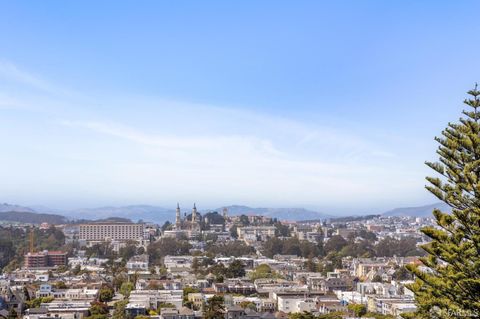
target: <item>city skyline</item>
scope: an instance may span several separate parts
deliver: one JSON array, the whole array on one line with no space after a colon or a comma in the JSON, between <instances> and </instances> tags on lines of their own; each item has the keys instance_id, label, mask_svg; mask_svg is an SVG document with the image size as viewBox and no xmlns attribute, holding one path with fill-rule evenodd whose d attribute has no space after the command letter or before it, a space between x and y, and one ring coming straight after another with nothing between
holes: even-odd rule
<instances>
[{"instance_id":1,"label":"city skyline","mask_svg":"<svg viewBox=\"0 0 480 319\"><path fill-rule=\"evenodd\" d=\"M148 9L128 3L87 2L57 6L52 3L3 3L0 18L0 39L0 145L1 201L21 205L43 205L62 209L143 204L172 207L178 202L197 202L203 207L219 207L232 204L269 207L303 207L329 213L375 213L398 207L431 204L437 200L424 190L424 176L431 174L423 161L435 159L435 140L449 121L459 118L466 89L473 87L479 67L473 63L477 49L475 20L466 18L479 5L474 2L455 3L437 2L381 4L367 1L360 4L352 1L339 4L305 3L301 5L264 3L222 4L214 2L167 4L151 3Z\"/></svg>"}]
</instances>

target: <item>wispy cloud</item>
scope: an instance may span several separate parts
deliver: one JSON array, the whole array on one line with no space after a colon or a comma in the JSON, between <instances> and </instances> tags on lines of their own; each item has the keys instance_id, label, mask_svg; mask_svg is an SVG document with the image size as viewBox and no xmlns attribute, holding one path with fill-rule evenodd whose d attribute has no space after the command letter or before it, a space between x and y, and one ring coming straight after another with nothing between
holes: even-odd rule
<instances>
[{"instance_id":1,"label":"wispy cloud","mask_svg":"<svg viewBox=\"0 0 480 319\"><path fill-rule=\"evenodd\" d=\"M36 112L23 112L12 121L0 121L0 133L6 132L15 140L9 145L22 145L21 150L34 150L23 155L24 161L32 161L19 167L15 152L3 157L4 165L0 167L0 173L19 183L27 184L33 178L42 182L35 187L58 192L69 191L73 193L87 189L93 196L118 197L140 201L155 201L160 189L165 198L199 198L212 203L221 200L265 205L277 202L282 205L331 205L345 201L372 201L379 197L390 198L400 191L411 191L413 174L391 169L398 162L388 149L361 135L333 125L328 127L247 109L166 100L158 98L106 96L96 100L87 95L64 95L61 88L10 63L0 63L0 79L22 89L0 94L0 108L16 107ZM25 135L25 129L29 130L28 136L20 141L19 136Z\"/></svg>"},{"instance_id":2,"label":"wispy cloud","mask_svg":"<svg viewBox=\"0 0 480 319\"><path fill-rule=\"evenodd\" d=\"M36 90L53 95L59 96L62 95L73 95L76 93L74 91L61 86L49 80L30 71L28 71L18 66L14 63L10 61L4 59L0 59L0 79L8 83L14 83L25 86L27 88Z\"/></svg>"},{"instance_id":3,"label":"wispy cloud","mask_svg":"<svg viewBox=\"0 0 480 319\"><path fill-rule=\"evenodd\" d=\"M40 78L41 77L36 76L31 73L20 69L14 64L10 62L0 60L0 76L5 79L25 84L34 88L40 89L45 91L56 92L55 88L52 84L45 80Z\"/></svg>"},{"instance_id":4,"label":"wispy cloud","mask_svg":"<svg viewBox=\"0 0 480 319\"><path fill-rule=\"evenodd\" d=\"M144 145L173 149L187 149L193 152L200 150L207 151L211 151L233 146L237 148L244 147L274 156L279 156L283 154L273 146L271 141L249 136L221 136L193 137L183 138L170 135L171 136L154 135L145 133L124 125L98 122L85 122L64 120L60 122L63 126L85 128L96 132L116 137Z\"/></svg>"}]
</instances>

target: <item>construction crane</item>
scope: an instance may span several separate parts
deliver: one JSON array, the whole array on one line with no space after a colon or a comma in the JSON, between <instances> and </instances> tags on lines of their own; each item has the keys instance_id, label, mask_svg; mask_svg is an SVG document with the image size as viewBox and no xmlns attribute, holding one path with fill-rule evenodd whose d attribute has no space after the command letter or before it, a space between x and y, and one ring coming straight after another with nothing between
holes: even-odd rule
<instances>
[{"instance_id":1,"label":"construction crane","mask_svg":"<svg viewBox=\"0 0 480 319\"><path fill-rule=\"evenodd\" d=\"M30 230L29 237L29 249L30 253L34 253L34 227L32 226Z\"/></svg>"}]
</instances>

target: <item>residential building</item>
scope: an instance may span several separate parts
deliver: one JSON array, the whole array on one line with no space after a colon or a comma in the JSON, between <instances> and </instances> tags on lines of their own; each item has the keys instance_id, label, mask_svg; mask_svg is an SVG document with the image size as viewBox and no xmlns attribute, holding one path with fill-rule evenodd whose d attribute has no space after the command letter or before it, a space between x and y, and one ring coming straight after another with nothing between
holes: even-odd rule
<instances>
[{"instance_id":1,"label":"residential building","mask_svg":"<svg viewBox=\"0 0 480 319\"><path fill-rule=\"evenodd\" d=\"M43 268L48 267L63 266L67 265L67 253L60 251L49 251L45 250L45 251L34 253L27 253L25 256L25 267L29 269L36 268Z\"/></svg>"}]
</instances>

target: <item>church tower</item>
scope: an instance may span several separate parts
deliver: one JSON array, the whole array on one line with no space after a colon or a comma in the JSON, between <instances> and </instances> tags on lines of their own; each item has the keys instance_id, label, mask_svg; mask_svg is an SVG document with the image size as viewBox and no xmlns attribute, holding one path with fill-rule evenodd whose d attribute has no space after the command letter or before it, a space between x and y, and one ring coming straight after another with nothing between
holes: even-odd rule
<instances>
[{"instance_id":1,"label":"church tower","mask_svg":"<svg viewBox=\"0 0 480 319\"><path fill-rule=\"evenodd\" d=\"M176 214L176 220L175 224L177 229L180 229L181 225L181 214L180 210L179 203L177 203Z\"/></svg>"},{"instance_id":2,"label":"church tower","mask_svg":"<svg viewBox=\"0 0 480 319\"><path fill-rule=\"evenodd\" d=\"M196 223L196 219L197 215L196 217L197 213L196 205L195 202L192 210L192 223Z\"/></svg>"},{"instance_id":3,"label":"church tower","mask_svg":"<svg viewBox=\"0 0 480 319\"><path fill-rule=\"evenodd\" d=\"M223 217L226 223L228 216L228 210L225 206L225 208L223 208Z\"/></svg>"}]
</instances>

